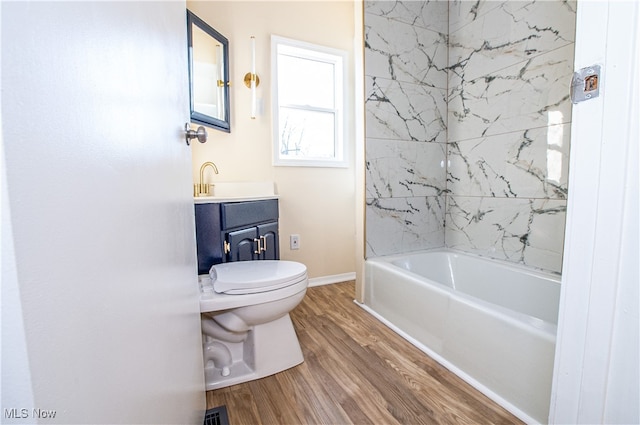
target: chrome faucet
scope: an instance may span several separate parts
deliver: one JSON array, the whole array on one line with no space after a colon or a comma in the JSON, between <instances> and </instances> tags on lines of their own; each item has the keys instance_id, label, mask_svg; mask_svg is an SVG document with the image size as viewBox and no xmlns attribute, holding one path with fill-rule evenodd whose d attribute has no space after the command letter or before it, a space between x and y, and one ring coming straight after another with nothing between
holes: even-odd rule
<instances>
[{"instance_id":1,"label":"chrome faucet","mask_svg":"<svg viewBox=\"0 0 640 425\"><path fill-rule=\"evenodd\" d=\"M210 194L209 184L204 183L204 173L205 169L209 166L213 169L215 174L219 173L216 165L213 162L209 161L202 164L200 168L200 178L199 183L195 185L194 196L205 196Z\"/></svg>"}]
</instances>

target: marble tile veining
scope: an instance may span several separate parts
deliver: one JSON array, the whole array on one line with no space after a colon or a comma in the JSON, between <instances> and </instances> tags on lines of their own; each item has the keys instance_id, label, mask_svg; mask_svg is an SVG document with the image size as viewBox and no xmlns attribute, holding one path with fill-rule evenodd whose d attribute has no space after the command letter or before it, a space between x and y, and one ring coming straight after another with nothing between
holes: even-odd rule
<instances>
[{"instance_id":1,"label":"marble tile veining","mask_svg":"<svg viewBox=\"0 0 640 425\"><path fill-rule=\"evenodd\" d=\"M571 105L569 99L569 88L571 79L573 62L573 45L569 45L493 73L473 79L462 78L452 73L450 79L448 110L448 141L455 141L504 133L524 129L570 122L571 114Z\"/></svg>"},{"instance_id":2,"label":"marble tile veining","mask_svg":"<svg viewBox=\"0 0 640 425\"><path fill-rule=\"evenodd\" d=\"M472 23L492 10L502 5L503 1L469 0L449 0L448 16L449 22L448 30L450 34L455 32L467 25Z\"/></svg>"},{"instance_id":3,"label":"marble tile veining","mask_svg":"<svg viewBox=\"0 0 640 425\"><path fill-rule=\"evenodd\" d=\"M471 22L457 30L449 33L449 66L454 74L463 75L465 79L473 79L551 51L574 42L575 34L575 2L555 1L504 1L484 14L476 16Z\"/></svg>"},{"instance_id":4,"label":"marble tile veining","mask_svg":"<svg viewBox=\"0 0 640 425\"><path fill-rule=\"evenodd\" d=\"M568 95L573 64L576 0L436 0L418 1L392 0L364 2L366 99L366 236L368 257L394 254L443 246L556 272L561 272L567 190L571 111Z\"/></svg>"},{"instance_id":5,"label":"marble tile veining","mask_svg":"<svg viewBox=\"0 0 640 425\"><path fill-rule=\"evenodd\" d=\"M446 96L446 90L421 85L406 83L375 77L366 77L366 136L372 138L424 141L446 143L446 121L447 117Z\"/></svg>"},{"instance_id":6,"label":"marble tile veining","mask_svg":"<svg viewBox=\"0 0 640 425\"><path fill-rule=\"evenodd\" d=\"M448 178L447 187L448 191L457 195L505 197L567 199L570 132L570 124L559 124L552 126L528 129L517 132L455 142L448 144Z\"/></svg>"},{"instance_id":7,"label":"marble tile veining","mask_svg":"<svg viewBox=\"0 0 640 425\"><path fill-rule=\"evenodd\" d=\"M408 197L440 195L446 191L445 172L446 144L417 142L411 141L393 141L377 139L367 139L367 160L366 189L368 198Z\"/></svg>"},{"instance_id":8,"label":"marble tile veining","mask_svg":"<svg viewBox=\"0 0 640 425\"><path fill-rule=\"evenodd\" d=\"M437 32L444 33L448 32L448 6L447 1L437 0L410 1L384 0L364 1L364 11L369 14L395 20L407 24L417 27Z\"/></svg>"},{"instance_id":9,"label":"marble tile veining","mask_svg":"<svg viewBox=\"0 0 640 425\"><path fill-rule=\"evenodd\" d=\"M365 29L365 63L367 75L431 86L447 89L447 34L430 31L401 22L373 15L367 15Z\"/></svg>"},{"instance_id":10,"label":"marble tile veining","mask_svg":"<svg viewBox=\"0 0 640 425\"><path fill-rule=\"evenodd\" d=\"M516 199L454 196L447 196L446 243L448 247L490 257L509 261L556 272L561 272L564 235L564 222L566 214L566 201L558 200Z\"/></svg>"},{"instance_id":11,"label":"marble tile veining","mask_svg":"<svg viewBox=\"0 0 640 425\"><path fill-rule=\"evenodd\" d=\"M366 253L367 257L372 257L444 246L444 222L445 196L428 197L367 199L366 213L367 239ZM371 228L376 230L370 232Z\"/></svg>"}]
</instances>

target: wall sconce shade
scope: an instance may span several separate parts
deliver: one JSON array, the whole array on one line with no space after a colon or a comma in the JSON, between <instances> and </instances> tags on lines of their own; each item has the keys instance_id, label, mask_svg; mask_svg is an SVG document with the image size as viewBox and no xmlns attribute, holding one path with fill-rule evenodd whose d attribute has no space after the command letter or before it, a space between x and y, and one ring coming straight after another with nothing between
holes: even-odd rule
<instances>
[{"instance_id":1,"label":"wall sconce shade","mask_svg":"<svg viewBox=\"0 0 640 425\"><path fill-rule=\"evenodd\" d=\"M259 84L260 80L256 72L256 62L255 55L256 51L255 46L255 37L251 35L251 72L245 74L244 78L244 82L247 87L251 90L251 119L255 119L256 115L256 88Z\"/></svg>"}]
</instances>

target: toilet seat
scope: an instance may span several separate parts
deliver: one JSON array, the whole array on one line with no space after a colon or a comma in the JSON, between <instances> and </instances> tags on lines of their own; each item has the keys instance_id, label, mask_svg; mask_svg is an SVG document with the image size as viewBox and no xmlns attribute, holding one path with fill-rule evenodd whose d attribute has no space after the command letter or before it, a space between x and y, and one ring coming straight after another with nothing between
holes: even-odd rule
<instances>
[{"instance_id":1,"label":"toilet seat","mask_svg":"<svg viewBox=\"0 0 640 425\"><path fill-rule=\"evenodd\" d=\"M305 265L296 262L279 260L261 260L259 261L244 261L219 264L212 266L216 276L213 286L214 291L219 294L236 295L254 294L272 291L293 285L307 279L307 270Z\"/></svg>"}]
</instances>

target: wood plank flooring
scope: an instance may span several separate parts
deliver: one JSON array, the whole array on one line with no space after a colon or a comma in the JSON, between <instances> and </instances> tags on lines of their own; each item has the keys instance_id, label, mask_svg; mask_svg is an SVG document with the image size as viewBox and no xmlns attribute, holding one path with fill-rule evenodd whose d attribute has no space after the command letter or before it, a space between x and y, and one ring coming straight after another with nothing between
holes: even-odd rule
<instances>
[{"instance_id":1,"label":"wood plank flooring","mask_svg":"<svg viewBox=\"0 0 640 425\"><path fill-rule=\"evenodd\" d=\"M354 281L337 284L309 288L305 300L290 314L301 344L305 362L299 366L266 378L230 387L207 392L207 408L226 405L231 425L290 424L522 424L519 420L390 330L354 303Z\"/></svg>"}]
</instances>

